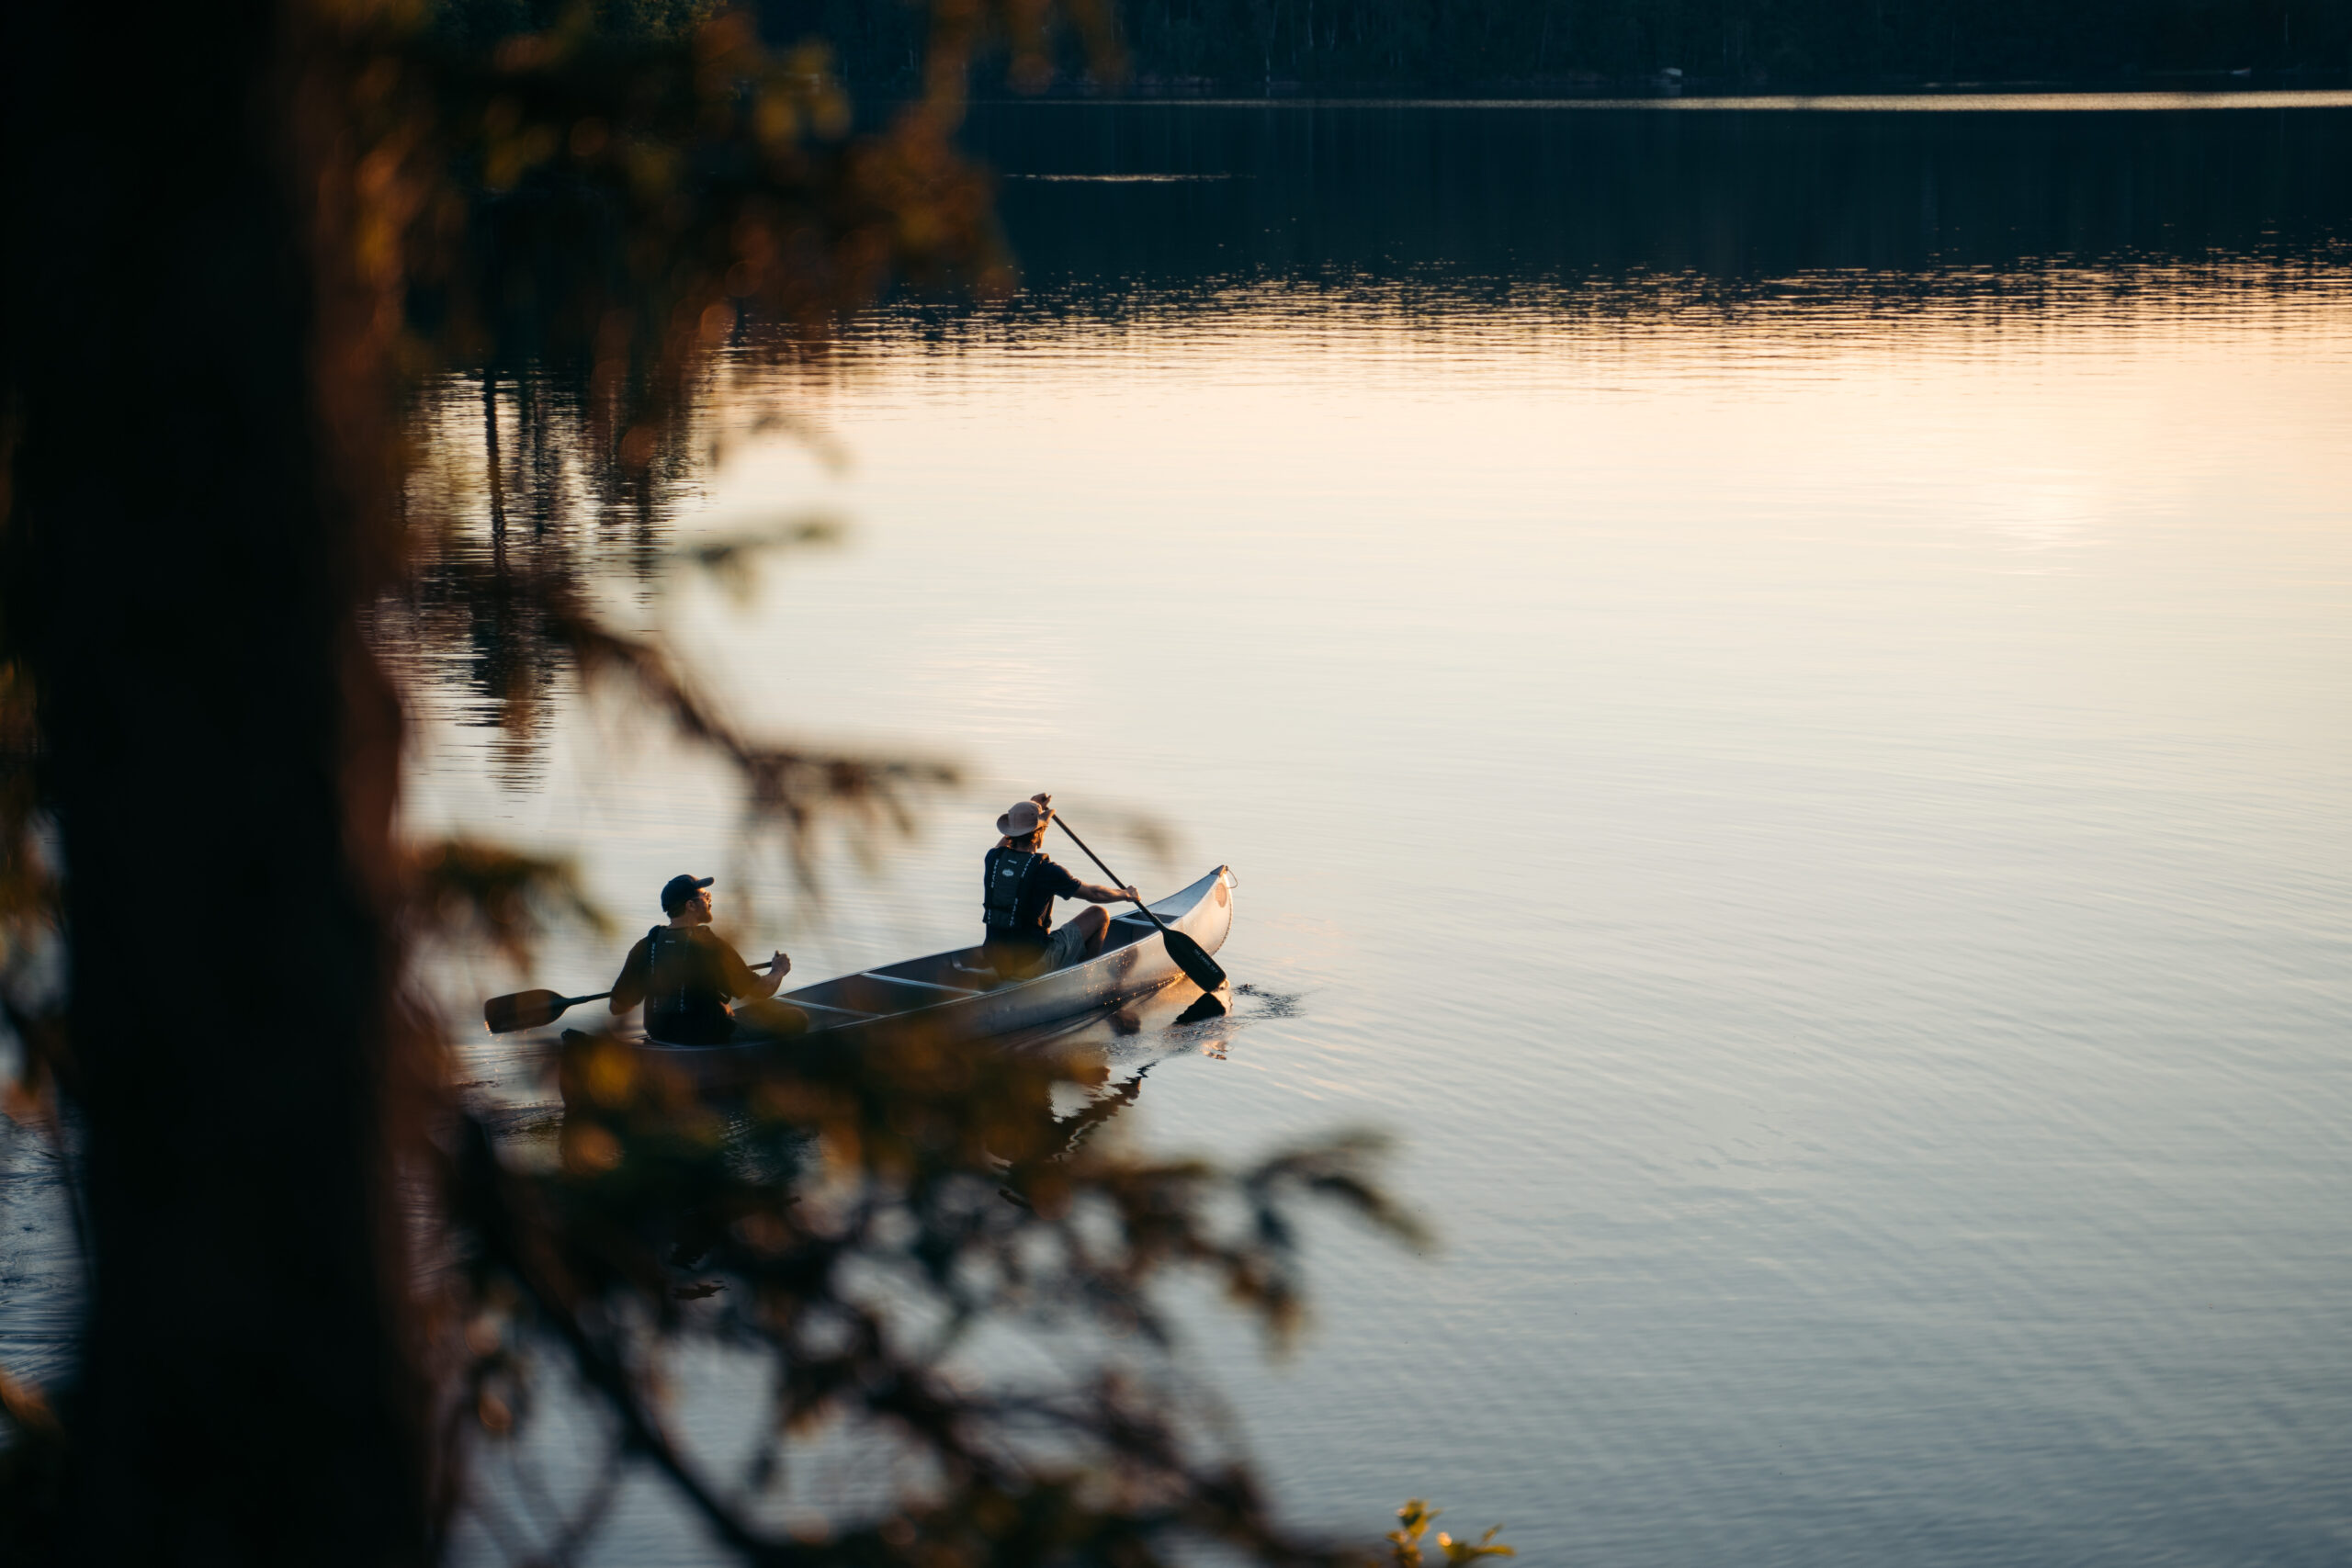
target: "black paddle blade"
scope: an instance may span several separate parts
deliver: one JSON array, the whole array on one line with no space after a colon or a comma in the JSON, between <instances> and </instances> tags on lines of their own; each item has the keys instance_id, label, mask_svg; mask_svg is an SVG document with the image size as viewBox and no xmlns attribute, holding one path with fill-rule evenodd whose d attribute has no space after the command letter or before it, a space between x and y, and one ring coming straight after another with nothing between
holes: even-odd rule
<instances>
[{"instance_id":1,"label":"black paddle blade","mask_svg":"<svg viewBox=\"0 0 2352 1568\"><path fill-rule=\"evenodd\" d=\"M1224 991L1207 991L1196 998L1172 1021L1175 1025L1183 1026L1228 1016L1231 1011L1231 993Z\"/></svg>"},{"instance_id":2,"label":"black paddle blade","mask_svg":"<svg viewBox=\"0 0 2352 1568\"><path fill-rule=\"evenodd\" d=\"M1204 991L1212 992L1221 989L1228 983L1227 975L1197 941L1183 932L1171 928L1163 928L1164 940L1170 955L1181 969Z\"/></svg>"},{"instance_id":3,"label":"black paddle blade","mask_svg":"<svg viewBox=\"0 0 2352 1568\"><path fill-rule=\"evenodd\" d=\"M561 995L551 990L540 989L490 998L484 1005L484 1021L491 1033L500 1033L543 1025L552 1021L564 1011L569 1003Z\"/></svg>"}]
</instances>

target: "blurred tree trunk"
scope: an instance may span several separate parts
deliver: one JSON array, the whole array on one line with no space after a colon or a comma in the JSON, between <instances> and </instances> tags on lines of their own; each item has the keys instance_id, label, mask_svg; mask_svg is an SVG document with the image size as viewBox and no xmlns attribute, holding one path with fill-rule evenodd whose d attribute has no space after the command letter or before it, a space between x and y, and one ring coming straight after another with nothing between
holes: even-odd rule
<instances>
[{"instance_id":1,"label":"blurred tree trunk","mask_svg":"<svg viewBox=\"0 0 2352 1568\"><path fill-rule=\"evenodd\" d=\"M393 1160L401 1066L420 1049L398 1006L392 811L401 716L360 637L360 616L388 560L389 439L372 293L319 249L360 154L305 111L339 88L316 6L243 3L114 13L75 4L10 6L5 39L11 195L6 344L13 465L5 635L38 687L50 791L61 820L71 947L70 1042L86 1126L85 1179L96 1275L81 1380L69 1400L75 1463L56 1539L76 1562L387 1563L424 1560L434 1535L425 1404Z\"/></svg>"}]
</instances>

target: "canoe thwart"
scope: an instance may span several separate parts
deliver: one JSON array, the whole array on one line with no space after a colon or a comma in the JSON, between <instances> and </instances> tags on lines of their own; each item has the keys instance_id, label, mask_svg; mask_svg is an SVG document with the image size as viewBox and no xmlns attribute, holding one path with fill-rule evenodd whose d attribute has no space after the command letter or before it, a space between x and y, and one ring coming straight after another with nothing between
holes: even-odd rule
<instances>
[{"instance_id":1,"label":"canoe thwart","mask_svg":"<svg viewBox=\"0 0 2352 1568\"><path fill-rule=\"evenodd\" d=\"M861 972L860 978L911 987L958 996L973 994L983 988L978 985L966 986L947 984L872 971Z\"/></svg>"}]
</instances>

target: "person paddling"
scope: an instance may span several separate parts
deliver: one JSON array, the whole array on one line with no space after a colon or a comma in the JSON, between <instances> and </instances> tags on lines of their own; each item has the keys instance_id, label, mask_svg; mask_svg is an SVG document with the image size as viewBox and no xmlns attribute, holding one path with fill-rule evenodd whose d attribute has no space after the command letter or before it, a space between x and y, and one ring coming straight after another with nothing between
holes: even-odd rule
<instances>
[{"instance_id":1,"label":"person paddling","mask_svg":"<svg viewBox=\"0 0 2352 1568\"><path fill-rule=\"evenodd\" d=\"M797 1034L808 1029L808 1017L800 1009L772 999L791 964L787 955L775 951L766 977L757 975L732 947L710 931L714 905L708 890L716 879L680 874L662 887L660 900L669 924L653 928L631 948L607 1004L616 1017L643 1002L647 1033L654 1039L683 1044L720 1044L745 1032L775 1035ZM745 998L730 1010L729 1001Z\"/></svg>"},{"instance_id":2,"label":"person paddling","mask_svg":"<svg viewBox=\"0 0 2352 1568\"><path fill-rule=\"evenodd\" d=\"M1135 887L1114 888L1084 883L1043 853L1042 842L1052 816L1049 795L1041 794L1014 805L996 820L1001 843L986 854L984 864L984 937L978 963L1005 981L1032 977L1094 955L1102 950L1110 917L1100 906L1121 901L1141 903ZM1092 904L1057 930L1048 930L1056 898L1078 898Z\"/></svg>"}]
</instances>

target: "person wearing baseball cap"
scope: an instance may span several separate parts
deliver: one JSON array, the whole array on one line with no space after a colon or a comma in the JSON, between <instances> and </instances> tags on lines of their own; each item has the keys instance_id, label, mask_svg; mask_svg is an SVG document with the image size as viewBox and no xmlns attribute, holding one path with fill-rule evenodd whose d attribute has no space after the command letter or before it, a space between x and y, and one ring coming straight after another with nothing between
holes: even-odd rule
<instances>
[{"instance_id":1,"label":"person wearing baseball cap","mask_svg":"<svg viewBox=\"0 0 2352 1568\"><path fill-rule=\"evenodd\" d=\"M730 945L712 932L714 878L679 874L664 885L660 900L669 924L653 928L633 946L612 989L609 1010L616 1016L643 1002L647 1033L656 1040L681 1044L722 1043L745 1031L772 1035L797 1034L808 1028L808 1016L797 1008L771 999L792 965L781 950L773 954L767 976L762 978Z\"/></svg>"},{"instance_id":2,"label":"person wearing baseball cap","mask_svg":"<svg viewBox=\"0 0 2352 1568\"><path fill-rule=\"evenodd\" d=\"M1011 807L995 821L1001 843L987 853L984 863L984 937L978 963L1003 980L1026 979L1099 953L1111 919L1100 906L1121 901L1141 902L1135 887L1114 888L1084 883L1051 860L1041 849L1046 829L1052 818L1049 795L1039 794ZM1056 898L1078 898L1092 904L1059 929L1048 929Z\"/></svg>"}]
</instances>

